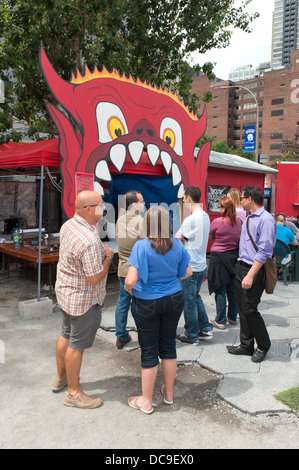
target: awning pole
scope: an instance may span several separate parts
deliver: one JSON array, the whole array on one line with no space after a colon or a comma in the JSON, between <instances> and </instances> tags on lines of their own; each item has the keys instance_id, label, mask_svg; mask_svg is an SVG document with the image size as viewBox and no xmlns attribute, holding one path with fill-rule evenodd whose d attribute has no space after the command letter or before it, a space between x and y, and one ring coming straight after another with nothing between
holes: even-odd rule
<instances>
[{"instance_id":1,"label":"awning pole","mask_svg":"<svg viewBox=\"0 0 299 470\"><path fill-rule=\"evenodd\" d=\"M39 220L39 235L38 256L38 301L40 301L41 281L41 243L42 223L42 219L43 199L43 188L44 170L44 166L41 166L41 172L40 193L40 199Z\"/></svg>"}]
</instances>

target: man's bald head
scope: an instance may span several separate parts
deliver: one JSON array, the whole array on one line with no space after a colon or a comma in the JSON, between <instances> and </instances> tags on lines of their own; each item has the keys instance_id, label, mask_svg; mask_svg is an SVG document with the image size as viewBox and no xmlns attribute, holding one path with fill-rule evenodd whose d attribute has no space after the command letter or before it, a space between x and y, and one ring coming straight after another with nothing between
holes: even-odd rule
<instances>
[{"instance_id":1,"label":"man's bald head","mask_svg":"<svg viewBox=\"0 0 299 470\"><path fill-rule=\"evenodd\" d=\"M286 218L285 218L284 214L278 214L276 217L276 223L280 225L285 225Z\"/></svg>"},{"instance_id":2,"label":"man's bald head","mask_svg":"<svg viewBox=\"0 0 299 470\"><path fill-rule=\"evenodd\" d=\"M100 194L94 191L81 191L77 196L75 202L75 207L76 213L87 221L91 225L97 222L103 218L103 213L105 206L102 198Z\"/></svg>"},{"instance_id":3,"label":"man's bald head","mask_svg":"<svg viewBox=\"0 0 299 470\"><path fill-rule=\"evenodd\" d=\"M102 198L100 194L94 191L81 191L77 196L75 202L75 206L76 212L80 211L86 207L86 206L90 206L97 205L101 203L102 203Z\"/></svg>"}]
</instances>

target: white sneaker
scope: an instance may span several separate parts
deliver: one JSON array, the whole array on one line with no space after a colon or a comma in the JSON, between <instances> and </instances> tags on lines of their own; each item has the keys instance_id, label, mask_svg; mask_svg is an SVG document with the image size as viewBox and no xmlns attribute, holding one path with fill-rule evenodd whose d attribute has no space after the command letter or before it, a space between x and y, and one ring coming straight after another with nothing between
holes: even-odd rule
<instances>
[{"instance_id":1,"label":"white sneaker","mask_svg":"<svg viewBox=\"0 0 299 470\"><path fill-rule=\"evenodd\" d=\"M288 264L291 260L291 254L288 254L281 262L282 265Z\"/></svg>"},{"instance_id":2,"label":"white sneaker","mask_svg":"<svg viewBox=\"0 0 299 470\"><path fill-rule=\"evenodd\" d=\"M199 333L199 340L212 340L213 338L213 331L211 330L200 330Z\"/></svg>"}]
</instances>

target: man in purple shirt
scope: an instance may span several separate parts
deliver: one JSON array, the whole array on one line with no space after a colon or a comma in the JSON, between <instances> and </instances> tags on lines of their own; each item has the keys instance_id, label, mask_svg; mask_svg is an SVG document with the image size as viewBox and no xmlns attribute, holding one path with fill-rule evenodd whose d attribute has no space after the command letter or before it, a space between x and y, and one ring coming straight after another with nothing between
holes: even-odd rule
<instances>
[{"instance_id":1,"label":"man in purple shirt","mask_svg":"<svg viewBox=\"0 0 299 470\"><path fill-rule=\"evenodd\" d=\"M236 270L235 283L236 298L240 320L240 344L237 346L227 346L228 352L232 354L250 355L253 362L260 362L264 360L271 345L270 338L263 319L257 309L259 303L264 289L264 264L267 259L272 257L273 252L276 241L276 226L275 219L267 212L263 206L263 193L261 189L255 186L248 186L243 189L241 199L241 203L244 209L249 213L242 226L239 248L239 256ZM247 220L248 222L248 230L258 250L256 251L250 239L247 229ZM254 341L256 341L257 348L254 351Z\"/></svg>"}]
</instances>

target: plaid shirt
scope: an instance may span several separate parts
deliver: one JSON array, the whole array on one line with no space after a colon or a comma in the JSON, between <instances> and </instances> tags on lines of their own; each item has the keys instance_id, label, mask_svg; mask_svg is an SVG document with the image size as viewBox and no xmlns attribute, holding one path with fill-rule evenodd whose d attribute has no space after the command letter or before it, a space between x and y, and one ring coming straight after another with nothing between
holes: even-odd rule
<instances>
[{"instance_id":1,"label":"plaid shirt","mask_svg":"<svg viewBox=\"0 0 299 470\"><path fill-rule=\"evenodd\" d=\"M103 271L103 266L102 262L105 257L105 248L98 235L94 226L92 226L76 213L73 218L64 223L60 231L60 246L59 261L57 267L57 278L55 288L57 300L60 307L69 314L75 316L80 316L87 312L94 303L103 304L106 292L106 276L101 281L94 285L90 284L86 278L99 274Z\"/></svg>"}]
</instances>

